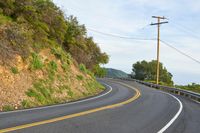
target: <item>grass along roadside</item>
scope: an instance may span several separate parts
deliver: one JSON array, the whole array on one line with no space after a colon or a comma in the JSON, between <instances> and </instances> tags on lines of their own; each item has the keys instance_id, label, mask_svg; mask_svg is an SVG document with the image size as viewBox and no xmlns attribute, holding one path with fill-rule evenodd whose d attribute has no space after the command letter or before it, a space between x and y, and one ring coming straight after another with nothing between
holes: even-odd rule
<instances>
[{"instance_id":1,"label":"grass along roadside","mask_svg":"<svg viewBox=\"0 0 200 133\"><path fill-rule=\"evenodd\" d=\"M200 93L200 84L192 83L193 84L183 85L175 85L167 84L163 82L159 82L159 84L164 86L173 87L181 89L190 91L198 93ZM155 81L151 81L147 80L145 82L153 83L156 84Z\"/></svg>"},{"instance_id":2,"label":"grass along roadside","mask_svg":"<svg viewBox=\"0 0 200 133\"><path fill-rule=\"evenodd\" d=\"M4 103L1 110L4 111L9 111L19 109L23 109L43 106L52 105L69 102L89 97L94 96L100 93L104 90L103 86L97 82L92 72L86 69L86 68L82 63L78 67L73 64L72 58L59 48L54 48L53 52L47 49L39 53L33 52L29 58L27 68L25 71L17 68L19 66L10 67L9 71L12 75L14 77L18 76L19 77L25 72L29 72L30 76L29 76L33 82L32 82L30 87L24 92L25 97L18 104L14 103Z\"/></svg>"},{"instance_id":3,"label":"grass along roadside","mask_svg":"<svg viewBox=\"0 0 200 133\"><path fill-rule=\"evenodd\" d=\"M177 85L174 87L179 88L185 90L192 91L198 93L200 93L200 84L192 83L193 84L183 85Z\"/></svg>"}]
</instances>

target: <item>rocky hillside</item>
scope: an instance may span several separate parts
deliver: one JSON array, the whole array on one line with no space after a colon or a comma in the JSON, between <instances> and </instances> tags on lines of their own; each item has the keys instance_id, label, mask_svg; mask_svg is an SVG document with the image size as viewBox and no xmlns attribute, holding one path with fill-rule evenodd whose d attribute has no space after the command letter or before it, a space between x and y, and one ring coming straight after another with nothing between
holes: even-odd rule
<instances>
[{"instance_id":1,"label":"rocky hillside","mask_svg":"<svg viewBox=\"0 0 200 133\"><path fill-rule=\"evenodd\" d=\"M86 28L78 23L77 19L71 16L64 16L63 12L49 0L1 0L0 3L0 96L0 110L2 111L40 106L66 102L97 94L104 89L95 79L93 72L97 72L101 69L99 66L108 62L108 57L106 53L102 53L100 49L96 43L94 43L92 37L87 37Z\"/></svg>"}]
</instances>

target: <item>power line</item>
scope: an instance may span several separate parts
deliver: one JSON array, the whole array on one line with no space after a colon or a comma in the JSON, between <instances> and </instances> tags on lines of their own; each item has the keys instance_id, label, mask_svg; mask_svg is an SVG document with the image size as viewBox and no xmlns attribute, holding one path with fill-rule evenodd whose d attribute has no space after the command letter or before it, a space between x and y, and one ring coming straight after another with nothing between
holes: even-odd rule
<instances>
[{"instance_id":1,"label":"power line","mask_svg":"<svg viewBox=\"0 0 200 133\"><path fill-rule=\"evenodd\" d=\"M186 26L179 23L177 23L175 22L174 24L182 28L183 29L184 29L189 32L194 33L194 30L191 29Z\"/></svg>"},{"instance_id":2,"label":"power line","mask_svg":"<svg viewBox=\"0 0 200 133\"><path fill-rule=\"evenodd\" d=\"M149 40L147 41L152 40L156 40L153 38L146 38L132 37L124 36L112 34L111 33L107 33L96 30L95 29L87 28L89 30L96 33L104 35L113 37L118 38L124 39L137 40Z\"/></svg>"},{"instance_id":3,"label":"power line","mask_svg":"<svg viewBox=\"0 0 200 133\"><path fill-rule=\"evenodd\" d=\"M97 33L108 36L119 38L123 39L138 40L143 40L150 41L155 40L153 41L157 40L153 38L152 39L144 38L130 37L118 35L113 34L109 33L102 32L94 29L88 28L87 29L96 33ZM178 52L179 53L192 60L199 64L200 64L200 61L191 56L180 50L176 48L170 44L162 40L160 40L162 43Z\"/></svg>"},{"instance_id":4,"label":"power line","mask_svg":"<svg viewBox=\"0 0 200 133\"><path fill-rule=\"evenodd\" d=\"M160 40L162 43L169 47L173 49L179 53L192 60L199 64L200 64L200 61L191 56L176 48L170 44L162 40Z\"/></svg>"},{"instance_id":5,"label":"power line","mask_svg":"<svg viewBox=\"0 0 200 133\"><path fill-rule=\"evenodd\" d=\"M147 24L142 27L138 29L140 30L144 30L145 28L151 26L148 24Z\"/></svg>"},{"instance_id":6,"label":"power line","mask_svg":"<svg viewBox=\"0 0 200 133\"><path fill-rule=\"evenodd\" d=\"M198 35L193 32L195 31L190 30L187 28L179 24L174 23L173 25L178 29L186 33L187 34L188 34L197 39L200 39L200 35L199 37Z\"/></svg>"}]
</instances>

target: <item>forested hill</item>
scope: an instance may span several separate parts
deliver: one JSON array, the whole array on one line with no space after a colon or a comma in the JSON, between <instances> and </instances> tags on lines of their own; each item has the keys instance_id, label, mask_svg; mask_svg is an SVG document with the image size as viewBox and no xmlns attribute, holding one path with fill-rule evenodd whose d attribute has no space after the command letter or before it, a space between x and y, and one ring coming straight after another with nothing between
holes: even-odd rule
<instances>
[{"instance_id":1,"label":"forested hill","mask_svg":"<svg viewBox=\"0 0 200 133\"><path fill-rule=\"evenodd\" d=\"M107 72L106 77L113 78L128 78L128 74L120 70L115 69L111 68L106 68L106 74Z\"/></svg>"},{"instance_id":2,"label":"forested hill","mask_svg":"<svg viewBox=\"0 0 200 133\"><path fill-rule=\"evenodd\" d=\"M78 23L76 17L70 16L66 16L51 0L1 0L0 3L0 96L1 94L0 103L0 110L8 110L20 108L25 108L37 106L53 104L73 100L90 95L93 95L100 92L102 87L95 80L93 73L98 73L101 69L100 64L104 64L108 62L108 55L100 50L99 46L93 41L92 37L88 37L86 27Z\"/></svg>"}]
</instances>

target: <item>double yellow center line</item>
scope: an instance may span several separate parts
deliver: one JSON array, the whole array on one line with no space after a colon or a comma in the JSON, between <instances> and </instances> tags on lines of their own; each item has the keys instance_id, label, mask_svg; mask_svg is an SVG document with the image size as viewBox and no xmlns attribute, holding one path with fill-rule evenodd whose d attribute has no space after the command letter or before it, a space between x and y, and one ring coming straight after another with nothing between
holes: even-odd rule
<instances>
[{"instance_id":1,"label":"double yellow center line","mask_svg":"<svg viewBox=\"0 0 200 133\"><path fill-rule=\"evenodd\" d=\"M40 125L45 124L46 124L59 121L67 119L76 117L85 115L96 112L108 109L110 109L124 105L129 103L135 100L140 97L141 94L140 93L138 89L133 88L133 87L123 83L119 83L122 85L132 89L135 90L136 94L134 96L127 100L119 103L114 104L101 107L85 111L77 113L64 116L51 119L42 121L36 122L31 123L18 126L4 129L0 129L0 133L8 132L17 130L31 127Z\"/></svg>"}]
</instances>

